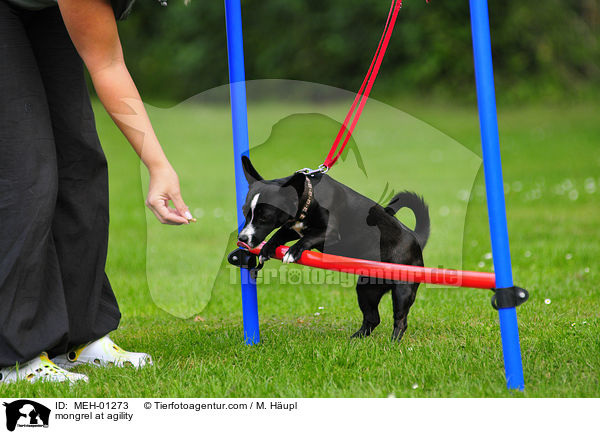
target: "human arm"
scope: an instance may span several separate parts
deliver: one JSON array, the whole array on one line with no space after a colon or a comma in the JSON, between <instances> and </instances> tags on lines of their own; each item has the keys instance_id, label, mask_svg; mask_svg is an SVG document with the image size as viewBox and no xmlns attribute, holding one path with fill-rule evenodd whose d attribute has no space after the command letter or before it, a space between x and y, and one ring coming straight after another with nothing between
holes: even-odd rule
<instances>
[{"instance_id":1,"label":"human arm","mask_svg":"<svg viewBox=\"0 0 600 434\"><path fill-rule=\"evenodd\" d=\"M188 208L181 196L178 177L164 153L154 131L137 89L126 67L112 7L108 0L58 0L60 11L72 41L88 70L98 97L113 120L123 133L150 173L150 183L146 204L163 224L187 224L192 218ZM170 208L168 204L170 199L176 209Z\"/></svg>"}]
</instances>

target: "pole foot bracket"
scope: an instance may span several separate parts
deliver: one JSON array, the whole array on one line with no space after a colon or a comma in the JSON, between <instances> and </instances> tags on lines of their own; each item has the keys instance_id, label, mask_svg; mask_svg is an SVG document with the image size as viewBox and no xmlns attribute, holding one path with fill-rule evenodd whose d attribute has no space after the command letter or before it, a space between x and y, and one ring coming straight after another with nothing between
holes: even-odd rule
<instances>
[{"instance_id":1,"label":"pole foot bracket","mask_svg":"<svg viewBox=\"0 0 600 434\"><path fill-rule=\"evenodd\" d=\"M242 248L237 248L229 254L227 259L229 263L240 268L245 268L249 270L252 279L256 280L256 277L259 270L263 268L264 263L258 263L257 257L246 249Z\"/></svg>"},{"instance_id":2,"label":"pole foot bracket","mask_svg":"<svg viewBox=\"0 0 600 434\"><path fill-rule=\"evenodd\" d=\"M516 307L527 301L529 297L528 291L523 288L515 286L505 288L493 288L494 294L492 297L491 302L492 307L497 310L504 308L509 308Z\"/></svg>"}]
</instances>

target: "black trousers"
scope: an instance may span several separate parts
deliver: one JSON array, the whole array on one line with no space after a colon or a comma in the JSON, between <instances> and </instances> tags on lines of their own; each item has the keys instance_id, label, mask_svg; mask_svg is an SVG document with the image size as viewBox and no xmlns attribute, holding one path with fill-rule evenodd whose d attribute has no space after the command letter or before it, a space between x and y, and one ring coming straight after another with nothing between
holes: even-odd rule
<instances>
[{"instance_id":1,"label":"black trousers","mask_svg":"<svg viewBox=\"0 0 600 434\"><path fill-rule=\"evenodd\" d=\"M66 352L70 347L97 339L117 328L120 318L119 308L105 272L109 222L107 165L97 134L82 63L68 35L57 6L38 11L25 11L0 0L0 367L26 361L46 351L52 356Z\"/></svg>"}]
</instances>

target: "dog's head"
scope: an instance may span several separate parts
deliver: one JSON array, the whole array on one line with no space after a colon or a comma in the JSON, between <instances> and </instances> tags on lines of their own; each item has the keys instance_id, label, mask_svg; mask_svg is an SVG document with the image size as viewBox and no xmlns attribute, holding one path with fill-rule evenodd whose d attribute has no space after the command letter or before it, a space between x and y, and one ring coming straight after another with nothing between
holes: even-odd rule
<instances>
[{"instance_id":1,"label":"dog's head","mask_svg":"<svg viewBox=\"0 0 600 434\"><path fill-rule=\"evenodd\" d=\"M304 175L298 173L286 178L270 180L264 180L258 173L248 158L244 156L242 162L244 173L249 185L249 191L242 209L245 217L245 225L238 235L238 240L245 243L252 248L258 246L274 230L294 219L298 211L300 189L304 187Z\"/></svg>"}]
</instances>

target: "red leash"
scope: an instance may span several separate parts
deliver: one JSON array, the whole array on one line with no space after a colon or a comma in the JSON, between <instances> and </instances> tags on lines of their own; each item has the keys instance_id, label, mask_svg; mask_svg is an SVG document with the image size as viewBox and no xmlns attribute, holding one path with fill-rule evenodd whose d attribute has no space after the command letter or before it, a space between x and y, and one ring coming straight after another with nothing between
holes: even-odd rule
<instances>
[{"instance_id":1,"label":"red leash","mask_svg":"<svg viewBox=\"0 0 600 434\"><path fill-rule=\"evenodd\" d=\"M324 162L320 167L326 171L332 167L341 155L350 138L361 115L378 73L391 37L392 32L400 9L402 5L402 0L392 0L392 2L384 30L375 54L365 78L346 117ZM351 118L353 122L350 124ZM344 139L340 146L343 137Z\"/></svg>"}]
</instances>

